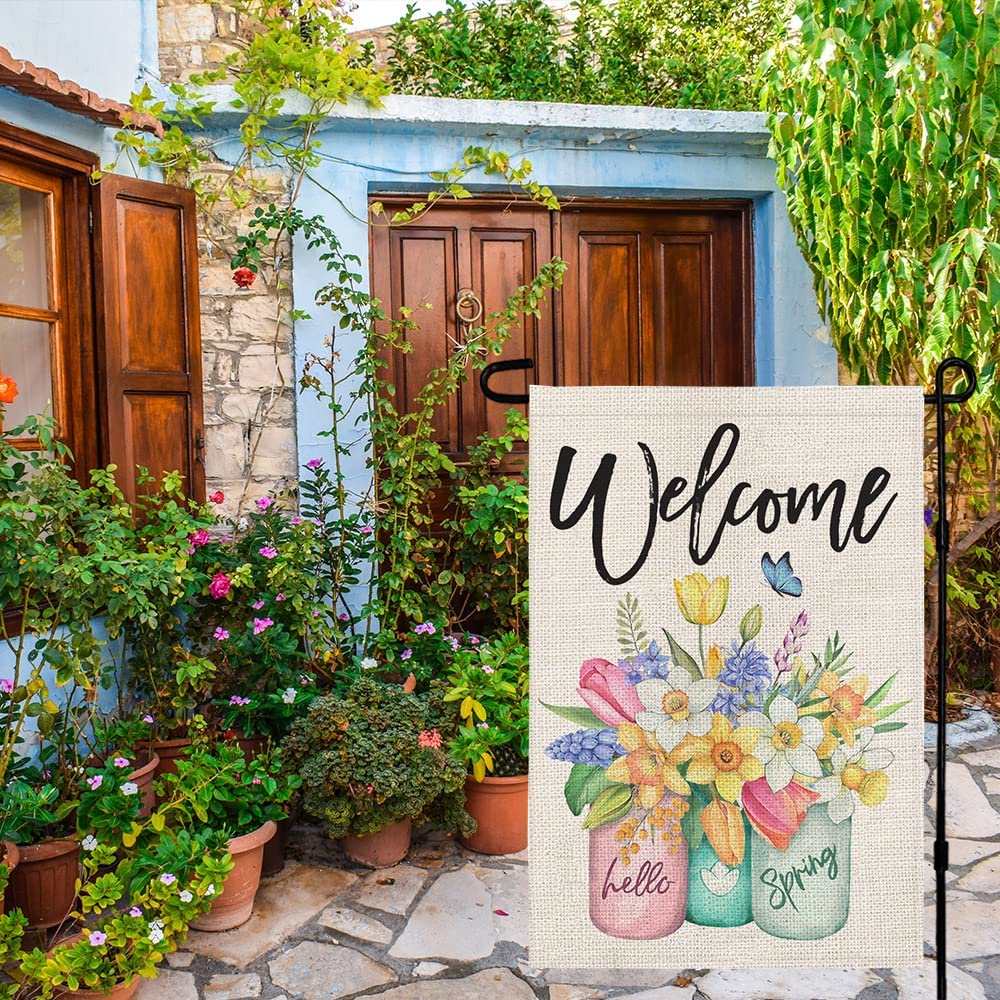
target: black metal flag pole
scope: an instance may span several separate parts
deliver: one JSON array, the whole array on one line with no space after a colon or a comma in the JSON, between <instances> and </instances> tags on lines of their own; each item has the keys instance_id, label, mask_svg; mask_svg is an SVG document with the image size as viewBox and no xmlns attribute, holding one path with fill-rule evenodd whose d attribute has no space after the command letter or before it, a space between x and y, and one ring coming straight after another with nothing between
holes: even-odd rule
<instances>
[{"instance_id":1,"label":"black metal flag pole","mask_svg":"<svg viewBox=\"0 0 1000 1000\"><path fill-rule=\"evenodd\" d=\"M946 672L947 650L947 578L950 541L950 528L946 513L947 490L946 405L965 403L975 392L977 385L976 373L968 362L959 358L950 358L941 362L935 372L935 393L925 395L925 404L936 408L937 487L938 513L936 541L938 593L937 662L937 705L938 719L936 756L937 762L936 783L935 838L933 856L936 880L935 894L937 999L947 1000L947 940L945 876L948 870L949 852L945 828L946 791L945 776L946 754ZM945 376L949 369L956 369L966 379L966 388L961 392L946 393L944 387Z\"/></svg>"},{"instance_id":2,"label":"black metal flag pole","mask_svg":"<svg viewBox=\"0 0 1000 1000\"><path fill-rule=\"evenodd\" d=\"M938 513L936 544L938 579L937 707L938 711L937 743L936 802L934 857L935 874L937 999L947 1000L946 905L945 876L948 870L948 844L945 831L946 683L947 639L947 577L950 540L946 510L947 492L946 405L965 403L977 389L977 377L973 368L965 359L949 358L941 362L935 372L935 393L925 395L925 404L936 408L937 489ZM493 362L481 371L480 386L485 397L497 403L526 404L528 395L497 392L488 385L491 377L498 372L533 368L533 360L525 358ZM965 378L967 387L961 392L944 392L945 375L952 369Z\"/></svg>"}]
</instances>

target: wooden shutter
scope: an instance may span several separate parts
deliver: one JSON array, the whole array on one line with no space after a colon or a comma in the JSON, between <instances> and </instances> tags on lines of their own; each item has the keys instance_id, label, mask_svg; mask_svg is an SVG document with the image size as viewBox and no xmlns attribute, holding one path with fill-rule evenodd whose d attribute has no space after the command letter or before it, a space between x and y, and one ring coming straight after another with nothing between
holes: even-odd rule
<instances>
[{"instance_id":1,"label":"wooden shutter","mask_svg":"<svg viewBox=\"0 0 1000 1000\"><path fill-rule=\"evenodd\" d=\"M99 325L99 353L104 382L108 460L119 466L119 483L129 500L137 496L136 466L144 466L159 480L163 473L176 470L184 476L188 494L198 500L204 500L203 427L196 223L194 193L177 187L115 175L106 175L95 190L95 247Z\"/></svg>"}]
</instances>

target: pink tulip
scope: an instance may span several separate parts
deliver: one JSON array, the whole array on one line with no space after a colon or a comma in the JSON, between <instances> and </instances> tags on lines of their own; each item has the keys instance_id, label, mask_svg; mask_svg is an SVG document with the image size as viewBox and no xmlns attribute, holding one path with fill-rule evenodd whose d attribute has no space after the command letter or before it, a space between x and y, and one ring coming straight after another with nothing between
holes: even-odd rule
<instances>
[{"instance_id":1,"label":"pink tulip","mask_svg":"<svg viewBox=\"0 0 1000 1000\"><path fill-rule=\"evenodd\" d=\"M633 685L629 683L623 670L605 659L595 658L584 662L581 667L578 691L588 706L602 721L611 726L616 726L624 722L634 722L637 713L644 709Z\"/></svg>"},{"instance_id":2,"label":"pink tulip","mask_svg":"<svg viewBox=\"0 0 1000 1000\"><path fill-rule=\"evenodd\" d=\"M778 850L787 850L792 837L805 819L807 808L820 797L817 793L793 781L784 789L778 792L772 792L765 776L743 784L741 801L748 819L755 830Z\"/></svg>"}]
</instances>

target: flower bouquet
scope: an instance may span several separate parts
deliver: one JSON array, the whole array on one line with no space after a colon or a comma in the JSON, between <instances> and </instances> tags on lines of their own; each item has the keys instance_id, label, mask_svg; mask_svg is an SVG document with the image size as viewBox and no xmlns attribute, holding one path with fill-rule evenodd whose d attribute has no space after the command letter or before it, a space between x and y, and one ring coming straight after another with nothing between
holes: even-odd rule
<instances>
[{"instance_id":1,"label":"flower bouquet","mask_svg":"<svg viewBox=\"0 0 1000 1000\"><path fill-rule=\"evenodd\" d=\"M796 939L825 938L845 925L849 911L851 818L858 806L876 807L886 799L893 753L878 740L906 723L885 721L908 702L887 703L895 674L871 691L868 676L858 673L838 633L809 650L810 622L805 609L794 615L773 655L758 644L765 615L759 603L744 612L736 634L714 634L729 602L729 578L696 573L675 581L677 606L691 638L663 629L664 646L650 637L637 600L629 594L618 604L617 629L621 655L615 660L592 658L581 664L578 692L585 706L544 706L581 727L551 742L545 753L572 766L564 789L567 806L590 833L590 914L593 924L609 935L637 939L659 938L675 932L685 922L720 927L754 923L773 936Z\"/></svg>"}]
</instances>

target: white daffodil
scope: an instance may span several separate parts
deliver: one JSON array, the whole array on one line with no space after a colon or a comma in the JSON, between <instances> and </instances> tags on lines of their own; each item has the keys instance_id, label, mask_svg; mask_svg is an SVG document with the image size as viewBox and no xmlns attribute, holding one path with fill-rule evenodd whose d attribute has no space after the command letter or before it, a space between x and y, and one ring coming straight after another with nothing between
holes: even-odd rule
<instances>
[{"instance_id":1,"label":"white daffodil","mask_svg":"<svg viewBox=\"0 0 1000 1000\"><path fill-rule=\"evenodd\" d=\"M122 784L120 790L123 795L130 796L137 794L138 790L138 785L134 782L129 781Z\"/></svg>"},{"instance_id":2,"label":"white daffodil","mask_svg":"<svg viewBox=\"0 0 1000 1000\"><path fill-rule=\"evenodd\" d=\"M283 702L287 704L290 704L294 702L297 694L295 687L287 687L282 693L281 697Z\"/></svg>"},{"instance_id":3,"label":"white daffodil","mask_svg":"<svg viewBox=\"0 0 1000 1000\"><path fill-rule=\"evenodd\" d=\"M826 802L829 818L835 824L839 824L853 815L858 802L867 806L875 806L883 801L887 793L889 780L885 770L895 760L892 752L885 748L869 748L874 735L873 728L867 727L857 731L855 744L849 757L843 746L835 749L829 759L834 773L817 781L813 787L819 794L819 802Z\"/></svg>"},{"instance_id":4,"label":"white daffodil","mask_svg":"<svg viewBox=\"0 0 1000 1000\"><path fill-rule=\"evenodd\" d=\"M712 714L708 709L719 690L719 681L707 678L696 680L682 668L672 671L668 680L653 678L638 682L635 690L645 710L637 713L636 724L645 731L653 733L664 752L669 753L689 734L702 737L711 730Z\"/></svg>"},{"instance_id":5,"label":"white daffodil","mask_svg":"<svg viewBox=\"0 0 1000 1000\"><path fill-rule=\"evenodd\" d=\"M813 716L799 717L798 707L788 698L778 695L772 701L766 712L752 711L740 716L737 721L740 726L750 726L760 729L761 737L753 753L764 765L764 773L771 791L777 792L787 787L797 773L812 778L821 778L822 768L816 751L824 736L822 724Z\"/></svg>"}]
</instances>

